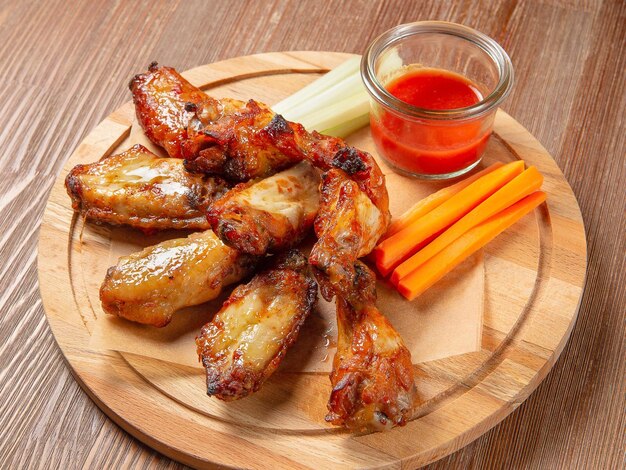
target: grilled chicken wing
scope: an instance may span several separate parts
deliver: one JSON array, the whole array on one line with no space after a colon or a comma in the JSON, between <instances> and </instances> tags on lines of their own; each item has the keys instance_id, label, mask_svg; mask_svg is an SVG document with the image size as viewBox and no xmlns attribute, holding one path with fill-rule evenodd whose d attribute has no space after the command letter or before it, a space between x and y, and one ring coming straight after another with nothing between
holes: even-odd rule
<instances>
[{"instance_id":1,"label":"grilled chicken wing","mask_svg":"<svg viewBox=\"0 0 626 470\"><path fill-rule=\"evenodd\" d=\"M172 68L152 63L146 73L135 75L130 84L138 120L150 140L164 148L171 157L186 158L189 171L225 176L229 180L237 182L270 175L293 164L295 160L266 145L256 145L256 129L261 128L272 119L273 113L265 106L252 101L248 103L232 99L216 100L192 85Z\"/></svg>"},{"instance_id":2,"label":"grilled chicken wing","mask_svg":"<svg viewBox=\"0 0 626 470\"><path fill-rule=\"evenodd\" d=\"M149 67L148 73L135 75L128 85L132 93L138 120L148 138L154 143L163 147L170 157L182 158L181 143L187 139L187 130L191 119L202 115L207 121L217 117L219 103L196 87L192 85L172 68L168 67L160 67L154 61Z\"/></svg>"},{"instance_id":3,"label":"grilled chicken wing","mask_svg":"<svg viewBox=\"0 0 626 470\"><path fill-rule=\"evenodd\" d=\"M251 185L242 184L229 191L225 196L210 207L207 217L214 231L224 243L244 253L259 255L283 250L302 240L312 227L319 207L319 174L308 162L301 162L294 167Z\"/></svg>"},{"instance_id":4,"label":"grilled chicken wing","mask_svg":"<svg viewBox=\"0 0 626 470\"><path fill-rule=\"evenodd\" d=\"M158 157L141 145L136 145L121 154L106 157L95 163L75 166L66 177L66 187L74 209L90 219L113 224L124 224L147 231L166 229L199 229L204 230L210 228L205 216L208 206L220 197L229 189L229 185L221 178L205 177L187 172L184 168L181 160Z\"/></svg>"},{"instance_id":5,"label":"grilled chicken wing","mask_svg":"<svg viewBox=\"0 0 626 470\"><path fill-rule=\"evenodd\" d=\"M194 125L190 127L188 140L183 144L183 153L186 160L186 167L191 171L220 175L231 181L245 181L259 177L265 177L290 166L302 160L301 156L283 153L272 145L270 133L275 129L269 125L273 122L274 113L264 104L251 100L238 110L231 106L228 113L224 113L220 118L203 126L204 121L200 115L193 121Z\"/></svg>"},{"instance_id":6,"label":"grilled chicken wing","mask_svg":"<svg viewBox=\"0 0 626 470\"><path fill-rule=\"evenodd\" d=\"M251 272L256 258L242 254L223 244L213 232L209 230L201 233L192 234L185 238L169 240L147 248L142 251L120 259L117 265L110 268L100 290L100 298L104 312L137 322L162 327L169 323L174 312L184 307L200 304L218 296L224 286L239 281Z\"/></svg>"},{"instance_id":7,"label":"grilled chicken wing","mask_svg":"<svg viewBox=\"0 0 626 470\"><path fill-rule=\"evenodd\" d=\"M348 178L344 171L334 168L324 174L321 195L320 210L315 223L315 230L318 240L310 254L309 261L316 270L322 289L323 295L328 301L336 294L348 300L355 307L375 301L375 283L369 282L363 283L366 267L356 260L370 253L387 228L387 220L383 212L361 191L356 182Z\"/></svg>"},{"instance_id":8,"label":"grilled chicken wing","mask_svg":"<svg viewBox=\"0 0 626 470\"><path fill-rule=\"evenodd\" d=\"M341 139L313 132L309 132L300 124L286 121L279 115L275 115L268 128L267 134L271 137L271 143L280 151L295 158L305 159L321 170L341 169L347 177L355 182L361 190L381 212L387 223L390 219L388 195L384 176L374 158L368 153L349 146Z\"/></svg>"},{"instance_id":9,"label":"grilled chicken wing","mask_svg":"<svg viewBox=\"0 0 626 470\"><path fill-rule=\"evenodd\" d=\"M258 390L266 379L275 371L289 348L297 338L299 330L315 303L317 292L315 281L307 272L306 258L298 251L294 250L278 258L274 266L255 276L248 284L237 287L211 322L204 326L200 335L196 340L199 357L206 369L207 377L207 394L224 400L233 400L242 398Z\"/></svg>"},{"instance_id":10,"label":"grilled chicken wing","mask_svg":"<svg viewBox=\"0 0 626 470\"><path fill-rule=\"evenodd\" d=\"M324 172L320 212L315 227L319 241L310 258L310 263L340 286L342 294L353 296L354 284L357 280L354 266L357 259L369 253L386 229L390 220L388 196L384 175L371 155L349 146L341 139L307 131L302 125L286 121L282 116L274 114L267 106L251 100L245 107L230 115L226 115L204 126L198 125L195 132L215 139L206 150L204 157L190 155L186 166L198 170L201 163L209 173L224 174L228 165L234 165L239 175L250 177L244 167L255 160L249 156L281 153L289 162L306 160ZM208 156L211 151L211 163L207 164ZM272 159L265 156L262 161L268 162ZM274 169L278 166L273 162L269 167Z\"/></svg>"},{"instance_id":11,"label":"grilled chicken wing","mask_svg":"<svg viewBox=\"0 0 626 470\"><path fill-rule=\"evenodd\" d=\"M331 377L332 391L328 406L329 412L325 419L335 425L342 425L356 431L388 429L397 425L404 425L411 415L413 409L416 392L410 354L399 335L373 304L357 311L345 300L337 298L338 339L336 355L334 359Z\"/></svg>"},{"instance_id":12,"label":"grilled chicken wing","mask_svg":"<svg viewBox=\"0 0 626 470\"><path fill-rule=\"evenodd\" d=\"M307 160L323 171L320 206L314 229L318 238L309 258L326 299L336 297L339 328L339 344L331 380L333 387L327 420L354 429L378 429L404 424L411 413L415 391L410 355L398 334L375 306L375 276L358 258L368 254L385 231L390 219L385 178L371 155L348 146L340 139L306 131L301 125L287 121L259 102L250 101L246 104L222 100L209 103L193 103L186 107L187 134L181 138L180 148L189 169L241 181L269 174L294 162ZM197 346L207 369L209 393L226 399L242 396L255 389L259 368L250 374L244 365L246 357L282 357L282 351L276 356L259 354L254 346L257 333L269 335L256 316L244 313L254 309L258 301L248 300L249 290L261 289L253 282L236 293L212 323L206 326ZM238 330L238 336L224 332L227 324L246 329ZM289 289L270 289L278 282L274 281L265 287L278 296ZM153 66L148 75L159 71Z\"/></svg>"},{"instance_id":13,"label":"grilled chicken wing","mask_svg":"<svg viewBox=\"0 0 626 470\"><path fill-rule=\"evenodd\" d=\"M328 421L355 430L378 430L405 424L412 412L415 394L414 376L409 352L392 326L376 307L376 279L374 273L357 259L368 254L386 230L389 222L388 195L383 174L371 155L348 146L339 139L306 132L300 124L278 125L284 131L274 134L273 144L284 153L299 153L316 166L324 170L319 213L315 222L315 231L318 239L309 256L323 295L328 300L336 296L338 329L338 347L331 376L333 388L329 402Z\"/></svg>"}]
</instances>

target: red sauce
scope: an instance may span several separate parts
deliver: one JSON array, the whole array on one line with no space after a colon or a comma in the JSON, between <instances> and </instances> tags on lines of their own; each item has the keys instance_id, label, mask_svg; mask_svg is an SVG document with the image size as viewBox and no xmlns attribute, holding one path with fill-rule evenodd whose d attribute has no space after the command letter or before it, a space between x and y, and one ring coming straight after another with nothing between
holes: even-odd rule
<instances>
[{"instance_id":1,"label":"red sauce","mask_svg":"<svg viewBox=\"0 0 626 470\"><path fill-rule=\"evenodd\" d=\"M466 121L418 120L403 116L385 108L371 115L371 127L373 138L384 156L399 168L414 173L428 175L444 174L462 170L478 160L482 154L491 131L493 116ZM460 75L440 69L422 68L405 74L395 79L386 85L386 89L397 98L416 107L431 110L447 110L467 107L479 102L482 97L476 86L466 78Z\"/></svg>"}]
</instances>

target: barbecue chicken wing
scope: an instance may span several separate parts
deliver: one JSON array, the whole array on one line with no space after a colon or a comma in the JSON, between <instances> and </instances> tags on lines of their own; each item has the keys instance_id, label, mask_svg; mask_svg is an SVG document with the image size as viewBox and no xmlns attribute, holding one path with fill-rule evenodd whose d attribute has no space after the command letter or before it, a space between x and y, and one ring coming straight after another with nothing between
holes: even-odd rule
<instances>
[{"instance_id":1,"label":"barbecue chicken wing","mask_svg":"<svg viewBox=\"0 0 626 470\"><path fill-rule=\"evenodd\" d=\"M187 159L186 165L190 171L223 176L231 181L240 182L259 177L266 177L297 162L268 145L261 135L258 139L256 129L262 129L274 114L265 106L252 101L248 103L232 99L213 99L191 84L172 68L152 63L146 73L137 75L129 82L138 120L151 142L163 147L171 157Z\"/></svg>"},{"instance_id":2,"label":"barbecue chicken wing","mask_svg":"<svg viewBox=\"0 0 626 470\"><path fill-rule=\"evenodd\" d=\"M301 162L295 166L251 185L241 184L230 191L221 199L212 205L208 212L207 217L214 231L224 243L244 253L260 255L270 252L277 252L292 246L302 240L312 227L319 208L319 185L320 179L317 171L307 162Z\"/></svg>"},{"instance_id":3,"label":"barbecue chicken wing","mask_svg":"<svg viewBox=\"0 0 626 470\"><path fill-rule=\"evenodd\" d=\"M207 123L219 116L223 106L216 100L210 97L196 87L192 85L175 70L169 67L161 67L154 61L149 67L148 72L134 76L129 85L132 94L138 121L148 138L154 143L164 148L170 157L183 158L181 143L188 138L188 129L192 120L196 125L200 125L202 119Z\"/></svg>"},{"instance_id":4,"label":"barbecue chicken wing","mask_svg":"<svg viewBox=\"0 0 626 470\"><path fill-rule=\"evenodd\" d=\"M327 421L357 431L389 429L398 425L404 425L411 416L416 392L410 354L399 335L373 304L357 311L345 300L337 298L338 339L331 377L332 390L328 405L329 412L326 417Z\"/></svg>"},{"instance_id":5,"label":"barbecue chicken wing","mask_svg":"<svg viewBox=\"0 0 626 470\"><path fill-rule=\"evenodd\" d=\"M372 302L371 295L359 288L359 272L357 268L357 259L368 254L387 229L390 219L388 195L383 174L371 155L347 145L343 140L313 132L307 132L301 124L287 122L277 114L273 122L272 144L287 155L299 156L311 162L315 166L325 171L322 178L320 209L315 224L315 230L318 240L310 254L309 261L319 275L323 275L327 281L322 284L332 284L334 289L323 289L322 293L328 301L334 294L343 296L356 308L359 304Z\"/></svg>"},{"instance_id":6,"label":"barbecue chicken wing","mask_svg":"<svg viewBox=\"0 0 626 470\"><path fill-rule=\"evenodd\" d=\"M190 127L188 140L183 143L183 151L186 166L190 171L222 176L230 181L245 181L259 177L265 177L303 160L299 155L285 154L272 145L271 133L275 130L272 126L274 113L264 104L251 100L239 109L229 108L233 112L225 113L218 119L203 126L203 121L200 114Z\"/></svg>"},{"instance_id":7,"label":"barbecue chicken wing","mask_svg":"<svg viewBox=\"0 0 626 470\"><path fill-rule=\"evenodd\" d=\"M137 253L121 258L116 266L109 268L100 290L100 298L104 312L133 321L158 327L163 327L169 323L174 312L184 307L200 304L217 297L225 286L238 281L250 274L254 266L255 258L242 254L223 244L213 232L209 230L201 233L192 234L185 238L169 240L147 248Z\"/></svg>"},{"instance_id":8,"label":"barbecue chicken wing","mask_svg":"<svg viewBox=\"0 0 626 470\"><path fill-rule=\"evenodd\" d=\"M204 230L210 228L205 216L209 205L223 195L230 187L220 178L192 174L186 171L181 160L168 158L159 158L141 145L136 145L121 154L106 157L95 163L75 166L66 177L66 187L74 209L92 220L114 224L125 224L146 231L169 229L191 229Z\"/></svg>"},{"instance_id":9,"label":"barbecue chicken wing","mask_svg":"<svg viewBox=\"0 0 626 470\"><path fill-rule=\"evenodd\" d=\"M410 355L398 334L375 306L375 275L358 258L368 254L385 231L390 219L385 179L372 156L349 146L340 139L306 131L303 126L287 121L264 105L252 100L247 103L204 99L183 104L184 114L178 121L179 148L188 169L213 175L222 175L228 180L242 181L268 175L305 159L323 172L320 205L314 226L318 239L309 258L326 299L336 297L339 328L339 343L331 377L333 387L327 420L354 429L380 429L404 424L411 414L415 390ZM284 353L282 341L262 341L276 335L273 325L285 312L277 305L290 302L265 300L266 308L259 299L277 298L292 292L275 278L262 282L268 274L262 274L248 285L237 289L213 322L205 327L198 343L199 353L207 369L208 392L226 399L244 396L255 388L276 366L245 366L247 358L263 357L271 364ZM179 111L183 102L177 94L182 79L153 65L142 81L151 75L162 75L178 85L153 87L149 93L155 96L164 93L167 104L176 101ZM153 115L159 115L157 99L146 105L135 97L135 103ZM258 231L256 216L247 218L235 240L241 240L244 226ZM223 215L216 210L208 215L213 223ZM272 353L257 348L257 344L273 346ZM260 316L255 313L258 309L273 314ZM216 221L218 232L226 232ZM232 198L238 202L236 191Z\"/></svg>"},{"instance_id":10,"label":"barbecue chicken wing","mask_svg":"<svg viewBox=\"0 0 626 470\"><path fill-rule=\"evenodd\" d=\"M221 162L225 165L235 165L240 175L242 166L250 160L246 155L263 155L267 152L279 151L289 162L307 160L324 172L320 212L315 227L319 241L312 253L310 261L315 268L329 277L341 288L341 293L352 299L357 279L354 265L357 259L369 253L374 247L379 237L386 231L390 219L388 196L384 175L371 155L349 146L341 139L307 131L302 125L287 121L281 116L273 113L266 105L250 100L245 108L230 115L225 115L197 131L215 138L208 150L214 153L213 162ZM226 167L211 163L203 169L209 173L224 174ZM193 165L202 158L187 162L187 166ZM274 169L278 166L273 163L270 167Z\"/></svg>"},{"instance_id":11,"label":"barbecue chicken wing","mask_svg":"<svg viewBox=\"0 0 626 470\"><path fill-rule=\"evenodd\" d=\"M234 400L243 398L259 389L263 383L277 368L289 348L297 338L299 330L315 303L317 292L315 281L307 271L306 258L299 252L294 250L284 255L280 255L274 266L255 276L248 284L237 287L211 322L204 326L200 335L196 340L199 357L206 369L207 377L207 394L224 400Z\"/></svg>"},{"instance_id":12,"label":"barbecue chicken wing","mask_svg":"<svg viewBox=\"0 0 626 470\"><path fill-rule=\"evenodd\" d=\"M328 301L336 294L346 299L355 307L375 302L375 282L364 282L367 267L356 260L370 253L386 230L388 221L385 215L343 170L333 168L324 174L321 195L320 209L315 224L315 231L318 239L311 252L309 261L315 269L322 288L322 294Z\"/></svg>"}]
</instances>

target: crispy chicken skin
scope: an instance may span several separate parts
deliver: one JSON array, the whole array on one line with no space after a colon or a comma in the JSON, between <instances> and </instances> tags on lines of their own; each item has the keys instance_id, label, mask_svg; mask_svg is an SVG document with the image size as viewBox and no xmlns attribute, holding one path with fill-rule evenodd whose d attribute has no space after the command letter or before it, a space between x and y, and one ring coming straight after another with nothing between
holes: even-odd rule
<instances>
[{"instance_id":1,"label":"crispy chicken skin","mask_svg":"<svg viewBox=\"0 0 626 470\"><path fill-rule=\"evenodd\" d=\"M327 421L357 431L387 429L397 425L404 425L412 413L415 394L414 376L409 352L392 326L376 307L376 277L368 267L357 259L370 253L387 228L390 220L388 195L383 174L371 155L346 145L342 140L305 131L301 125L293 123L275 125L281 131L273 133L273 144L287 154L301 154L324 172L322 178L320 208L315 223L315 232L318 239L311 252L309 259L321 288L322 295L328 300L336 297L338 330L338 349L333 364L331 379L333 390L329 399Z\"/></svg>"},{"instance_id":2,"label":"crispy chicken skin","mask_svg":"<svg viewBox=\"0 0 626 470\"><path fill-rule=\"evenodd\" d=\"M147 137L154 143L164 148L170 157L183 158L181 143L188 139L188 130L190 126L198 126L218 119L228 106L238 107L244 104L235 100L225 100L221 102L210 97L196 87L192 85L173 68L160 66L154 61L149 67L148 72L134 76L129 85L134 101L137 118Z\"/></svg>"},{"instance_id":3,"label":"crispy chicken skin","mask_svg":"<svg viewBox=\"0 0 626 470\"><path fill-rule=\"evenodd\" d=\"M321 195L320 210L315 223L315 230L318 240L311 252L309 261L316 270L322 286L322 295L329 301L336 293L349 301L355 307L375 301L375 293L371 292L376 283L368 282L363 286L363 275L367 267L356 260L368 254L374 247L387 228L387 220L383 213L361 190L355 181L350 179L343 170L333 168L324 174Z\"/></svg>"},{"instance_id":4,"label":"crispy chicken skin","mask_svg":"<svg viewBox=\"0 0 626 470\"><path fill-rule=\"evenodd\" d=\"M271 139L272 144L280 151L295 158L305 159L321 170L341 169L347 177L355 182L361 190L379 209L388 223L390 219L388 195L384 176L374 158L368 153L347 145L342 139L321 134L315 131L309 132L300 124L287 121L279 115L275 115L266 133Z\"/></svg>"},{"instance_id":5,"label":"crispy chicken skin","mask_svg":"<svg viewBox=\"0 0 626 470\"><path fill-rule=\"evenodd\" d=\"M214 231L224 243L242 252L257 255L280 251L290 247L302 240L311 229L319 208L319 188L320 179L317 171L307 162L301 162L295 166L253 184L240 184L211 206L208 212L207 217Z\"/></svg>"},{"instance_id":6,"label":"crispy chicken skin","mask_svg":"<svg viewBox=\"0 0 626 470\"><path fill-rule=\"evenodd\" d=\"M265 105L251 101L247 103L232 99L214 99L192 85L171 67L160 66L154 61L146 73L136 75L131 81L129 86L132 93L138 120L150 140L164 148L171 157L185 158L187 167L190 171L222 176L234 182L247 181L254 178L268 176L297 162L269 145L257 129L263 129L272 118L273 114Z\"/></svg>"},{"instance_id":7,"label":"crispy chicken skin","mask_svg":"<svg viewBox=\"0 0 626 470\"><path fill-rule=\"evenodd\" d=\"M320 206L315 223L315 232L318 238L308 258L326 300L336 297L338 320L340 327L339 347L331 377L333 390L329 403L328 421L356 430L388 428L405 424L412 411L415 390L410 354L398 334L376 307L376 281L373 272L358 259L368 254L387 229L390 219L388 195L383 174L371 155L349 146L340 139L306 131L302 125L287 121L279 115L274 115L264 106L251 100L246 107L246 118L238 120L228 117L206 126L207 133L215 137L213 164L206 166L219 174L232 157L275 149L294 161L306 160L324 172L322 178ZM241 164L236 170L244 175ZM213 130L220 127L219 135Z\"/></svg>"},{"instance_id":8,"label":"crispy chicken skin","mask_svg":"<svg viewBox=\"0 0 626 470\"><path fill-rule=\"evenodd\" d=\"M354 265L357 259L369 253L386 230L390 220L388 195L384 176L373 157L367 153L349 146L341 139L307 131L302 125L287 121L282 116L274 114L266 106L251 100L246 106L245 118L235 119L234 115L225 116L203 128L201 132L216 137L210 149L215 155L213 162L223 161L225 166L241 160L243 166L251 159L245 155L263 155L268 151L277 150L291 162L306 160L324 172L320 210L315 227L316 234L319 240L310 257L310 262L315 268L345 287L340 293L352 295L357 281ZM237 163L237 172L240 178L251 176ZM210 172L223 174L223 168L217 163ZM273 164L272 169L276 169L277 165Z\"/></svg>"},{"instance_id":9,"label":"crispy chicken skin","mask_svg":"<svg viewBox=\"0 0 626 470\"><path fill-rule=\"evenodd\" d=\"M264 104L251 100L237 110L232 106L218 119L203 125L206 121L200 115L193 121L194 125L190 126L189 137L183 144L183 154L186 160L185 165L190 171L222 176L229 180L238 182L271 175L302 160L301 156L283 153L273 145L269 133L272 129L270 125L275 114Z\"/></svg>"},{"instance_id":10,"label":"crispy chicken skin","mask_svg":"<svg viewBox=\"0 0 626 470\"><path fill-rule=\"evenodd\" d=\"M192 150L187 156L187 168L212 174L221 174L230 179L243 180L257 176L264 176L285 164L306 160L325 173L323 177L321 207L314 229L319 240L310 257L311 264L342 287L341 294L353 296L357 280L355 268L356 259L369 253L386 230L390 220L388 195L384 176L373 157L369 154L349 146L341 139L307 131L302 125L288 121L261 103L251 100L244 107L205 125L194 126L194 135L203 135L204 143L197 144L199 137L190 139L182 145L185 149L190 140L196 140ZM272 157L278 151L286 160L274 161ZM259 157L267 165L262 168L257 164ZM200 114L196 121L201 121Z\"/></svg>"},{"instance_id":11,"label":"crispy chicken skin","mask_svg":"<svg viewBox=\"0 0 626 470\"><path fill-rule=\"evenodd\" d=\"M255 258L240 253L224 245L210 229L187 237L169 240L147 248L139 252L120 258L117 265L109 268L100 290L100 298L103 309L106 313L119 316L135 322L161 327L169 323L174 312L184 307L200 304L217 297L225 286L239 281L251 273L255 263Z\"/></svg>"},{"instance_id":12,"label":"crispy chicken skin","mask_svg":"<svg viewBox=\"0 0 626 470\"><path fill-rule=\"evenodd\" d=\"M184 156L186 168L191 171L221 176L230 181L245 181L271 175L304 159L323 172L319 210L313 226L318 239L308 258L325 299L336 298L339 330L338 347L331 376L333 389L328 405L328 421L354 430L383 429L404 424L412 413L415 391L410 354L396 331L376 307L376 281L374 273L358 259L369 253L386 230L390 219L388 195L383 174L371 155L349 146L340 139L306 131L302 125L287 121L257 101L213 100L194 88L191 99L181 97L193 88L172 69L152 65L148 73L135 78L131 84L140 122L153 141L178 152L168 150L171 156ZM293 269L279 261L278 266L255 277L251 283L238 287L211 323L204 327L198 341L198 352L207 370L208 393L226 400L240 398L256 390L278 364L286 349L294 340L302 320L294 320L302 310L309 310L314 298L314 282L300 269ZM276 240L289 239L285 223L250 210L250 204L240 196L252 187L242 186L208 212L208 219L226 241L251 252L276 249ZM266 202L262 212L276 214ZM244 217L236 211L245 206ZM245 232L253 234L246 240Z\"/></svg>"},{"instance_id":13,"label":"crispy chicken skin","mask_svg":"<svg viewBox=\"0 0 626 470\"><path fill-rule=\"evenodd\" d=\"M399 335L373 304L369 305L358 311L354 310L347 301L337 298L338 339L331 377L332 390L328 405L329 412L325 419L335 425L341 425L355 431L371 431L389 429L398 425L404 425L411 416L416 393L410 354Z\"/></svg>"},{"instance_id":14,"label":"crispy chicken skin","mask_svg":"<svg viewBox=\"0 0 626 470\"><path fill-rule=\"evenodd\" d=\"M209 205L220 197L229 189L229 185L221 178L192 174L186 171L181 160L158 157L141 145L136 145L121 154L108 156L95 163L74 166L66 178L65 185L72 202L74 210L95 221L113 224L125 224L146 231L169 229L188 229L205 230L209 228L205 215Z\"/></svg>"},{"instance_id":15,"label":"crispy chicken skin","mask_svg":"<svg viewBox=\"0 0 626 470\"><path fill-rule=\"evenodd\" d=\"M257 391L268 377L276 370L290 346L296 341L300 328L313 307L317 294L316 283L308 272L306 259L297 249L278 256L273 266L257 275L247 284L237 287L211 322L205 325L196 341L199 358L207 371L207 394L228 401L243 398Z\"/></svg>"}]
</instances>

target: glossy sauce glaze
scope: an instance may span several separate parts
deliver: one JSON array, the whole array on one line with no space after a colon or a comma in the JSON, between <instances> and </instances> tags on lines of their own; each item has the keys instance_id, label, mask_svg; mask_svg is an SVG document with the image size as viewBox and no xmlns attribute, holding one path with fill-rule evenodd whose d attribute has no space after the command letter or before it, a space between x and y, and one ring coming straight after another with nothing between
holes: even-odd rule
<instances>
[{"instance_id":1,"label":"glossy sauce glaze","mask_svg":"<svg viewBox=\"0 0 626 470\"><path fill-rule=\"evenodd\" d=\"M196 341L199 357L207 372L207 394L228 401L243 398L259 390L263 383L277 368L288 350L297 338L300 329L313 307L317 296L317 285L308 269L306 257L296 249L274 257L274 265L258 274L247 284L238 286L211 321L205 325Z\"/></svg>"},{"instance_id":2,"label":"glossy sauce glaze","mask_svg":"<svg viewBox=\"0 0 626 470\"><path fill-rule=\"evenodd\" d=\"M396 167L416 174L431 175L452 173L467 167L478 160L484 150L491 131L492 118L465 120L442 120L409 118L382 107L379 112L372 114L371 129L373 137L381 153ZM408 104L424 110L449 110L466 108L480 102L483 98L477 86L465 77L445 70L430 68L419 68L402 75L387 83L385 87L389 93Z\"/></svg>"},{"instance_id":3,"label":"glossy sauce glaze","mask_svg":"<svg viewBox=\"0 0 626 470\"><path fill-rule=\"evenodd\" d=\"M223 244L211 230L192 234L185 238L171 239L146 248L139 252L120 258L117 265L109 268L100 290L100 298L104 312L136 322L161 327L167 325L176 311L185 307L196 305L216 298L225 286L239 281L250 273L254 266L256 259L232 249Z\"/></svg>"},{"instance_id":4,"label":"glossy sauce glaze","mask_svg":"<svg viewBox=\"0 0 626 470\"><path fill-rule=\"evenodd\" d=\"M167 229L183 229L204 230L210 228L205 214L210 205L221 197L231 188L222 178L189 173L184 168L182 160L158 157L142 145L136 145L126 151L116 155L108 156L94 163L77 165L71 170L66 179L66 188L72 200L72 207L91 220L113 224L123 224L148 232Z\"/></svg>"},{"instance_id":5,"label":"glossy sauce glaze","mask_svg":"<svg viewBox=\"0 0 626 470\"><path fill-rule=\"evenodd\" d=\"M319 208L319 190L320 178L316 169L308 162L304 161L288 169L250 185L238 185L218 201L212 204L207 213L207 218L214 231L224 243L242 252L257 255L279 252L299 242L311 229Z\"/></svg>"}]
</instances>

